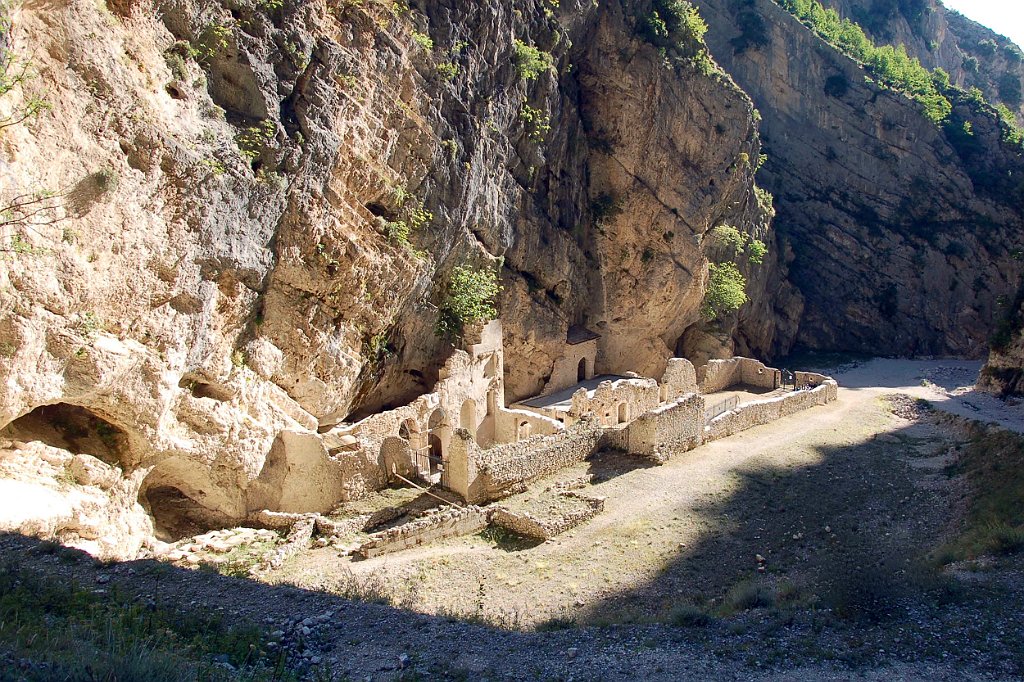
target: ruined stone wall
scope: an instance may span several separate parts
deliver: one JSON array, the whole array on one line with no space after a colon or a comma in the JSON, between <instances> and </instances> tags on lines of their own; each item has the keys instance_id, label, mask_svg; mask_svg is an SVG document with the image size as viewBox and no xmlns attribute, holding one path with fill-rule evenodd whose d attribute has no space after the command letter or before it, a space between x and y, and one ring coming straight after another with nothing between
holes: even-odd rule
<instances>
[{"instance_id":1,"label":"ruined stone wall","mask_svg":"<svg viewBox=\"0 0 1024 682\"><path fill-rule=\"evenodd\" d=\"M662 378L660 398L662 402L671 402L686 394L697 392L697 384L696 371L692 363L684 358L670 358Z\"/></svg>"},{"instance_id":2,"label":"ruined stone wall","mask_svg":"<svg viewBox=\"0 0 1024 682\"><path fill-rule=\"evenodd\" d=\"M710 442L756 426L766 424L799 411L818 405L824 405L837 399L838 384L833 380L827 380L817 388L800 390L772 399L747 403L712 420L705 428L704 442Z\"/></svg>"},{"instance_id":3,"label":"ruined stone wall","mask_svg":"<svg viewBox=\"0 0 1024 682\"><path fill-rule=\"evenodd\" d=\"M565 430L565 426L555 419L529 410L502 408L498 410L496 421L495 442L502 443L510 443L522 440L526 437L554 434ZM524 436L524 423L528 426L529 434Z\"/></svg>"},{"instance_id":4,"label":"ruined stone wall","mask_svg":"<svg viewBox=\"0 0 1024 682\"><path fill-rule=\"evenodd\" d=\"M704 439L705 422L704 418L705 402L702 395L691 393L670 404L661 406L642 415L631 423L627 430L628 452L664 461L670 451L688 450L701 445Z\"/></svg>"},{"instance_id":5,"label":"ruined stone wall","mask_svg":"<svg viewBox=\"0 0 1024 682\"><path fill-rule=\"evenodd\" d=\"M831 380L831 378L821 374L810 372L802 372L798 371L794 372L796 388L801 389L809 387L814 388L822 385Z\"/></svg>"},{"instance_id":6,"label":"ruined stone wall","mask_svg":"<svg viewBox=\"0 0 1024 682\"><path fill-rule=\"evenodd\" d=\"M739 357L735 357L724 360L710 360L706 366L697 369L697 378L701 392L706 394L721 391L731 386L743 383L751 386L774 389L781 384L781 374L779 370L769 367L754 359Z\"/></svg>"},{"instance_id":7,"label":"ruined stone wall","mask_svg":"<svg viewBox=\"0 0 1024 682\"><path fill-rule=\"evenodd\" d=\"M452 490L471 502L500 498L522 487L530 481L584 460L596 451L602 440L602 429L591 420L585 420L564 432L549 436L539 436L515 443L482 450L459 430L453 440L449 463L449 484Z\"/></svg>"},{"instance_id":8,"label":"ruined stone wall","mask_svg":"<svg viewBox=\"0 0 1024 682\"><path fill-rule=\"evenodd\" d=\"M491 523L521 536L546 540L565 532L591 519L604 509L604 498L594 497L568 492L561 495L578 500L581 504L552 518L542 519L528 512L515 512L502 507L496 508L491 514Z\"/></svg>"},{"instance_id":9,"label":"ruined stone wall","mask_svg":"<svg viewBox=\"0 0 1024 682\"><path fill-rule=\"evenodd\" d=\"M629 378L601 382L590 397L583 397L580 392L573 396L571 415L578 418L586 414L593 414L602 426L612 426L629 421L635 417L656 407L660 401L658 384L652 379L640 378ZM624 411L620 411L621 406L625 406Z\"/></svg>"},{"instance_id":10,"label":"ruined stone wall","mask_svg":"<svg viewBox=\"0 0 1024 682\"><path fill-rule=\"evenodd\" d=\"M357 552L365 558L369 558L387 553L399 551L445 538L469 534L483 529L488 524L488 515L486 511L476 506L462 507L446 507L430 512L419 519L375 534L360 546Z\"/></svg>"}]
</instances>

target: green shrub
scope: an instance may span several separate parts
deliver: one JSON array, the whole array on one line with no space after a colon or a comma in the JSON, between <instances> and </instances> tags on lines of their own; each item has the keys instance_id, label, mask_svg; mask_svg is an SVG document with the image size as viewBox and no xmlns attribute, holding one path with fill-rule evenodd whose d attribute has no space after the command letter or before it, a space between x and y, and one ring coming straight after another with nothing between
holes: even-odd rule
<instances>
[{"instance_id":1,"label":"green shrub","mask_svg":"<svg viewBox=\"0 0 1024 682\"><path fill-rule=\"evenodd\" d=\"M673 608L669 615L669 621L674 625L681 627L706 627L710 625L714 622L714 618L701 608L697 606L689 604L685 604Z\"/></svg>"},{"instance_id":2,"label":"green shrub","mask_svg":"<svg viewBox=\"0 0 1024 682\"><path fill-rule=\"evenodd\" d=\"M412 31L412 40L422 49L429 52L433 50L434 46L433 40L426 34L415 31Z\"/></svg>"},{"instance_id":3,"label":"green shrub","mask_svg":"<svg viewBox=\"0 0 1024 682\"><path fill-rule=\"evenodd\" d=\"M1020 106L1022 99L1022 90L1020 77L1010 72L1006 72L1000 76L997 86L1000 99L1008 105L1016 107Z\"/></svg>"},{"instance_id":4,"label":"green shrub","mask_svg":"<svg viewBox=\"0 0 1024 682\"><path fill-rule=\"evenodd\" d=\"M260 157L265 147L274 137L276 133L276 126L271 120L265 120L257 124L246 128L237 134L235 139L241 155L250 162Z\"/></svg>"},{"instance_id":5,"label":"green shrub","mask_svg":"<svg viewBox=\"0 0 1024 682\"><path fill-rule=\"evenodd\" d=\"M523 122L527 130L530 139L536 142L543 142L551 127L549 116L541 110L531 107L524 101L520 113L520 118Z\"/></svg>"},{"instance_id":6,"label":"green shrub","mask_svg":"<svg viewBox=\"0 0 1024 682\"><path fill-rule=\"evenodd\" d=\"M438 63L436 68L437 72L442 79L446 81L452 81L458 75L458 65L449 61Z\"/></svg>"},{"instance_id":7,"label":"green shrub","mask_svg":"<svg viewBox=\"0 0 1024 682\"><path fill-rule=\"evenodd\" d=\"M761 581L752 580L738 583L731 588L726 595L723 604L723 613L733 613L753 609L774 606L775 598L774 590L767 584Z\"/></svg>"},{"instance_id":8,"label":"green shrub","mask_svg":"<svg viewBox=\"0 0 1024 682\"><path fill-rule=\"evenodd\" d=\"M763 241L756 239L751 239L746 248L746 251L749 257L750 262L759 265L763 263L763 259L767 252L767 247Z\"/></svg>"},{"instance_id":9,"label":"green shrub","mask_svg":"<svg viewBox=\"0 0 1024 682\"><path fill-rule=\"evenodd\" d=\"M214 22L205 26L194 41L189 45L188 54L200 64L207 65L217 53L225 49L228 45L228 39L233 31L228 25Z\"/></svg>"},{"instance_id":10,"label":"green shrub","mask_svg":"<svg viewBox=\"0 0 1024 682\"><path fill-rule=\"evenodd\" d=\"M1004 103L996 104L996 108L1003 127L1003 138L1008 142L1012 144L1020 145L1024 144L1024 128L1019 127L1013 112Z\"/></svg>"},{"instance_id":11,"label":"green shrub","mask_svg":"<svg viewBox=\"0 0 1024 682\"><path fill-rule=\"evenodd\" d=\"M553 66L553 59L552 55L522 41L517 39L515 43L515 51L514 60L517 72L521 78L528 81L536 79L540 75L549 71Z\"/></svg>"},{"instance_id":12,"label":"green shrub","mask_svg":"<svg viewBox=\"0 0 1024 682\"><path fill-rule=\"evenodd\" d=\"M746 281L734 263L728 262L720 264L712 263L709 266L710 273L708 286L701 309L701 313L704 318L711 321L736 311L748 300L745 291Z\"/></svg>"},{"instance_id":13,"label":"green shrub","mask_svg":"<svg viewBox=\"0 0 1024 682\"><path fill-rule=\"evenodd\" d=\"M978 53L986 57L991 57L995 55L998 49L998 45L993 39L982 39L977 45L977 49Z\"/></svg>"},{"instance_id":14,"label":"green shrub","mask_svg":"<svg viewBox=\"0 0 1024 682\"><path fill-rule=\"evenodd\" d=\"M713 228L712 233L715 241L732 251L732 256L738 255L743 249L746 242L746 236L733 226L725 225L720 225Z\"/></svg>"},{"instance_id":15,"label":"green shrub","mask_svg":"<svg viewBox=\"0 0 1024 682\"><path fill-rule=\"evenodd\" d=\"M639 19L637 23L638 31L644 39L663 50L673 50L685 59L694 59L701 55L707 56L704 47L703 38L708 28L694 5L685 0L655 0L650 14Z\"/></svg>"},{"instance_id":16,"label":"green shrub","mask_svg":"<svg viewBox=\"0 0 1024 682\"><path fill-rule=\"evenodd\" d=\"M438 335L448 337L462 335L467 324L490 321L497 316L496 297L500 290L496 272L489 270L476 270L467 266L459 266L452 271L447 285L443 302L439 310L439 317L436 329Z\"/></svg>"},{"instance_id":17,"label":"green shrub","mask_svg":"<svg viewBox=\"0 0 1024 682\"><path fill-rule=\"evenodd\" d=\"M396 244L405 246L409 244L409 238L411 230L408 224L403 220L398 220L394 221L384 221L384 233L388 240Z\"/></svg>"}]
</instances>

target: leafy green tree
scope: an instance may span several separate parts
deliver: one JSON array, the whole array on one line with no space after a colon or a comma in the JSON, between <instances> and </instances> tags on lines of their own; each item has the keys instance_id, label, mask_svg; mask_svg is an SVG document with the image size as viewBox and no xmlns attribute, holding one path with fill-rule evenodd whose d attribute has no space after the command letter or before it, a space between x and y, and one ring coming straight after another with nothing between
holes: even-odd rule
<instances>
[{"instance_id":1,"label":"leafy green tree","mask_svg":"<svg viewBox=\"0 0 1024 682\"><path fill-rule=\"evenodd\" d=\"M748 299L745 293L746 280L733 262L719 263L713 263L709 265L709 283L701 309L701 314L706 320L711 321L732 313L739 309Z\"/></svg>"},{"instance_id":2,"label":"leafy green tree","mask_svg":"<svg viewBox=\"0 0 1024 682\"><path fill-rule=\"evenodd\" d=\"M488 269L477 270L467 266L458 266L452 272L449 278L443 302L440 308L436 331L438 335L448 337L463 335L466 325L481 322L486 322L497 317L496 298L500 290L496 272Z\"/></svg>"}]
</instances>

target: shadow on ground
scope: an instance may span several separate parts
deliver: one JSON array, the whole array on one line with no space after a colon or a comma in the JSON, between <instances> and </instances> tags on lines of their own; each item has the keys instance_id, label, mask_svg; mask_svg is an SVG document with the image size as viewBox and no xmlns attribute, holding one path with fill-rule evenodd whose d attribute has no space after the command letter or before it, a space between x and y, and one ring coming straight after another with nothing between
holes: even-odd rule
<instances>
[{"instance_id":1,"label":"shadow on ground","mask_svg":"<svg viewBox=\"0 0 1024 682\"><path fill-rule=\"evenodd\" d=\"M835 660L857 665L889 660L959 662L1000 673L1024 675L1024 626L1019 619L1023 581L988 581L983 574L969 583L952 578L943 570L933 554L956 529L954 518L963 511L965 488L952 481L952 470L941 463L952 444L933 429L913 425L879 439L818 450L818 464L796 467L775 466L769 457L754 459L736 473L732 492L677 511L704 522L699 541L686 545L652 581L589 605L578 622L595 624L661 622L679 624L716 651L741 655L752 665L774 665L795 660Z\"/></svg>"}]
</instances>

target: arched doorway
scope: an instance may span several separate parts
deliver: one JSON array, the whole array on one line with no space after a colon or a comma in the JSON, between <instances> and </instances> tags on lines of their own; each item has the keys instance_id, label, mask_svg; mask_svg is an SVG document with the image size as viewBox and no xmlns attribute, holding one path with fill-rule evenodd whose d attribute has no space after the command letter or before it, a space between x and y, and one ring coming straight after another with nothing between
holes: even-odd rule
<instances>
[{"instance_id":1,"label":"arched doorway","mask_svg":"<svg viewBox=\"0 0 1024 682\"><path fill-rule=\"evenodd\" d=\"M451 436L451 429L446 411L438 407L430 416L428 423L428 430L426 448L428 463L425 472L432 483L442 482L441 479L449 441Z\"/></svg>"},{"instance_id":2,"label":"arched doorway","mask_svg":"<svg viewBox=\"0 0 1024 682\"><path fill-rule=\"evenodd\" d=\"M414 440L414 436L420 431L414 419L408 418L401 423L399 427L398 436L410 442Z\"/></svg>"},{"instance_id":3,"label":"arched doorway","mask_svg":"<svg viewBox=\"0 0 1024 682\"><path fill-rule=\"evenodd\" d=\"M530 423L526 421L521 421L518 426L517 440L525 440L530 438L532 429Z\"/></svg>"},{"instance_id":4,"label":"arched doorway","mask_svg":"<svg viewBox=\"0 0 1024 682\"><path fill-rule=\"evenodd\" d=\"M431 476L439 474L443 467L443 446L440 437L433 433L428 434L429 472Z\"/></svg>"},{"instance_id":5,"label":"arched doorway","mask_svg":"<svg viewBox=\"0 0 1024 682\"><path fill-rule=\"evenodd\" d=\"M618 409L617 422L620 424L624 423L628 421L628 405L624 402L618 405Z\"/></svg>"},{"instance_id":6,"label":"arched doorway","mask_svg":"<svg viewBox=\"0 0 1024 682\"><path fill-rule=\"evenodd\" d=\"M579 362L578 366L577 377L578 382L582 382L587 379L587 375L586 358L582 358Z\"/></svg>"}]
</instances>

